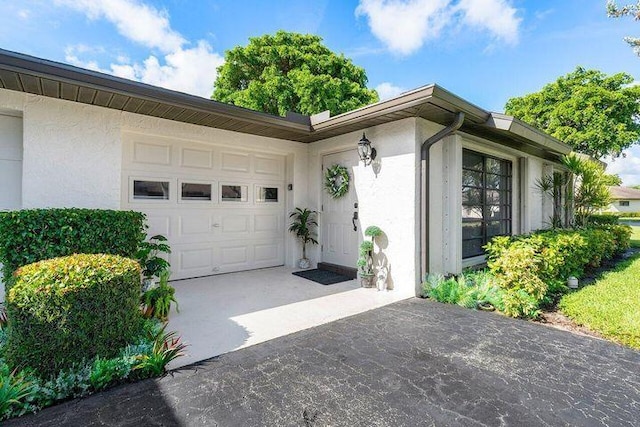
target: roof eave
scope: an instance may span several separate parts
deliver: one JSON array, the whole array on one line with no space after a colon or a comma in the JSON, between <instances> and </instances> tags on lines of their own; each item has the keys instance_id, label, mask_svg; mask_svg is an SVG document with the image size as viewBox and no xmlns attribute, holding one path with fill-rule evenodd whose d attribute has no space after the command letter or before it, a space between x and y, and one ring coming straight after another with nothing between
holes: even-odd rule
<instances>
[{"instance_id":1,"label":"roof eave","mask_svg":"<svg viewBox=\"0 0 640 427\"><path fill-rule=\"evenodd\" d=\"M547 150L563 155L569 154L572 150L570 146L551 136L531 126L520 120L508 115L492 112L486 124L487 126L510 132L521 137L531 141Z\"/></svg>"},{"instance_id":2,"label":"roof eave","mask_svg":"<svg viewBox=\"0 0 640 427\"><path fill-rule=\"evenodd\" d=\"M0 62L2 69L15 72L76 85L80 84L91 89L107 91L127 96L132 96L145 100L157 102L176 107L189 109L200 112L214 114L243 121L297 131L307 134L311 131L309 118L296 116L285 118L207 99L205 98L113 76L98 72L5 50L0 49Z\"/></svg>"}]
</instances>

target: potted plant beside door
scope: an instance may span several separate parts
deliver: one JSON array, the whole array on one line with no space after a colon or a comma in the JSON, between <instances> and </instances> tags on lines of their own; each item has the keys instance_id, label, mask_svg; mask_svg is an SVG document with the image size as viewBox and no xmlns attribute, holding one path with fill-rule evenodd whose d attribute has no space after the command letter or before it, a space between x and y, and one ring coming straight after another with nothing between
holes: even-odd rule
<instances>
[{"instance_id":1,"label":"potted plant beside door","mask_svg":"<svg viewBox=\"0 0 640 427\"><path fill-rule=\"evenodd\" d=\"M371 240L365 240L361 243L359 253L359 258L357 262L357 266L359 269L361 284L364 287L369 288L374 286L374 277L375 275L373 257L375 238L382 235L382 230L376 226L370 226L365 231L365 236L371 237ZM382 280L381 286L383 286L386 279L386 276Z\"/></svg>"},{"instance_id":2,"label":"potted plant beside door","mask_svg":"<svg viewBox=\"0 0 640 427\"><path fill-rule=\"evenodd\" d=\"M295 234L297 238L301 241L303 246L302 257L298 262L298 268L306 269L310 267L310 262L306 255L306 245L309 243L314 244L318 243L316 239L317 235L315 230L317 226L316 216L316 212L305 208L305 209L296 208L289 216L292 220L292 223L290 224L289 231Z\"/></svg>"}]
</instances>

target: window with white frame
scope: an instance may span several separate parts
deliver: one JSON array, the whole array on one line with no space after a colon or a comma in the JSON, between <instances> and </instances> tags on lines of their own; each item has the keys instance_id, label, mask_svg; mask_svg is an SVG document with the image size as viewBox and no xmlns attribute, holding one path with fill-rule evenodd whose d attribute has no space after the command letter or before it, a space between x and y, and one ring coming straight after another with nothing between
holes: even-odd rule
<instances>
[{"instance_id":1,"label":"window with white frame","mask_svg":"<svg viewBox=\"0 0 640 427\"><path fill-rule=\"evenodd\" d=\"M143 180L137 180L137 179L133 181L133 199L138 200L169 200L169 181Z\"/></svg>"},{"instance_id":2,"label":"window with white frame","mask_svg":"<svg viewBox=\"0 0 640 427\"><path fill-rule=\"evenodd\" d=\"M619 202L619 206L624 207L628 207L630 206L630 202L626 200L620 200Z\"/></svg>"},{"instance_id":3,"label":"window with white frame","mask_svg":"<svg viewBox=\"0 0 640 427\"><path fill-rule=\"evenodd\" d=\"M512 162L469 150L463 149L462 189L462 259L479 256L484 254L483 246L493 237L499 235L510 235L512 230Z\"/></svg>"}]
</instances>

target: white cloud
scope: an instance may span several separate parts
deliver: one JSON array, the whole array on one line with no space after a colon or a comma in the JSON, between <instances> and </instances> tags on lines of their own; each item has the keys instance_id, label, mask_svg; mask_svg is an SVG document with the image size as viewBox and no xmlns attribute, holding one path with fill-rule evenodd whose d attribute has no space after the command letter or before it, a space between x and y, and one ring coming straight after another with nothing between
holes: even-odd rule
<instances>
[{"instance_id":1,"label":"white cloud","mask_svg":"<svg viewBox=\"0 0 640 427\"><path fill-rule=\"evenodd\" d=\"M384 82L375 87L381 101L395 97L406 91L406 89L400 87L388 82Z\"/></svg>"},{"instance_id":2,"label":"white cloud","mask_svg":"<svg viewBox=\"0 0 640 427\"><path fill-rule=\"evenodd\" d=\"M618 174L622 180L624 186L640 185L640 146L636 145L624 152L626 156L613 160L609 158L603 160L607 163L606 172L610 174Z\"/></svg>"},{"instance_id":3,"label":"white cloud","mask_svg":"<svg viewBox=\"0 0 640 427\"><path fill-rule=\"evenodd\" d=\"M29 18L31 14L30 10L26 9L22 9L18 11L18 15L21 19L25 20L29 19Z\"/></svg>"},{"instance_id":4,"label":"white cloud","mask_svg":"<svg viewBox=\"0 0 640 427\"><path fill-rule=\"evenodd\" d=\"M85 14L89 19L104 19L116 26L120 34L128 39L151 49L158 49L163 55L151 54L141 62L131 62L129 57L120 53L116 55L116 61L101 69L98 59L83 59L86 55L101 53L104 57L104 51L83 45L68 47L66 51L66 60L75 65L110 74L208 98L212 93L217 67L223 64L224 60L222 56L214 52L210 44L202 39L191 45L181 34L171 28L168 12L156 9L137 0L57 0L57 4L67 6Z\"/></svg>"},{"instance_id":5,"label":"white cloud","mask_svg":"<svg viewBox=\"0 0 640 427\"><path fill-rule=\"evenodd\" d=\"M521 19L516 16L516 9L510 6L507 0L460 0L457 7L463 15L463 21L467 24L482 29L487 29L496 38L510 44L515 44L518 40L519 27Z\"/></svg>"},{"instance_id":6,"label":"white cloud","mask_svg":"<svg viewBox=\"0 0 640 427\"><path fill-rule=\"evenodd\" d=\"M156 9L137 0L56 0L56 4L67 6L85 14L90 19L105 19L114 24L121 35L133 41L152 48L157 48L165 52L171 52L181 48L187 42L179 33L171 29L168 12Z\"/></svg>"},{"instance_id":7,"label":"white cloud","mask_svg":"<svg viewBox=\"0 0 640 427\"><path fill-rule=\"evenodd\" d=\"M517 43L521 19L516 16L516 9L510 5L510 0L460 0L456 2L449 0L361 0L355 12L357 16L366 16L372 33L392 51L402 55L408 55L420 49L425 42L440 37L446 26L455 27L468 26L486 31L495 39L511 44Z\"/></svg>"},{"instance_id":8,"label":"white cloud","mask_svg":"<svg viewBox=\"0 0 640 427\"><path fill-rule=\"evenodd\" d=\"M420 48L426 39L437 37L447 21L446 10L449 0L412 0L408 1L394 0L361 0L356 10L356 16L367 15L370 29L376 37L380 40L391 50L404 55L410 54Z\"/></svg>"}]
</instances>

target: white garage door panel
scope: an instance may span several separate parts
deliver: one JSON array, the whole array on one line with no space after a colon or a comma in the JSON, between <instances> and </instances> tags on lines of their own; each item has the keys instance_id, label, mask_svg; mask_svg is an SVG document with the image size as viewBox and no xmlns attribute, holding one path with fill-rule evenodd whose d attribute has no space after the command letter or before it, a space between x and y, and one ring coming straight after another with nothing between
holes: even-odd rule
<instances>
[{"instance_id":1,"label":"white garage door panel","mask_svg":"<svg viewBox=\"0 0 640 427\"><path fill-rule=\"evenodd\" d=\"M130 209L138 210L147 214L150 235L161 234L167 236L171 248L172 280L275 266L284 265L284 238L286 225L284 180L285 174L285 160L284 156L233 149L146 135L125 134L123 181L129 185L123 192L123 205ZM137 200L132 197L133 179L169 181L170 195L168 200ZM211 184L211 200L181 200L180 193L183 183ZM247 190L241 201L220 201L222 184L244 186ZM277 187L278 202L272 202L266 197L273 197L273 191L266 192L261 187Z\"/></svg>"},{"instance_id":2,"label":"white garage door panel","mask_svg":"<svg viewBox=\"0 0 640 427\"><path fill-rule=\"evenodd\" d=\"M160 235L167 236L171 235L171 216L167 215L157 215L153 213L147 213L147 223L149 227L146 233L150 236Z\"/></svg>"},{"instance_id":3,"label":"white garage door panel","mask_svg":"<svg viewBox=\"0 0 640 427\"><path fill-rule=\"evenodd\" d=\"M204 214L196 215L191 214L187 215L179 215L179 229L181 237L190 236L196 236L201 241L205 235L213 234L213 219L209 214L205 213Z\"/></svg>"},{"instance_id":4,"label":"white garage door panel","mask_svg":"<svg viewBox=\"0 0 640 427\"><path fill-rule=\"evenodd\" d=\"M250 248L245 245L236 245L238 244L230 246L221 246L220 250L221 258L220 266L224 269L246 269L250 268Z\"/></svg>"},{"instance_id":5,"label":"white garage door panel","mask_svg":"<svg viewBox=\"0 0 640 427\"><path fill-rule=\"evenodd\" d=\"M216 273L215 249L210 245L206 244L194 244L190 245L173 245L172 250L171 262L172 268L172 279L179 279L210 275Z\"/></svg>"},{"instance_id":6,"label":"white garage door panel","mask_svg":"<svg viewBox=\"0 0 640 427\"><path fill-rule=\"evenodd\" d=\"M250 173L250 156L246 154L223 152L221 157L222 163L222 168L221 168L223 172L239 172Z\"/></svg>"},{"instance_id":7,"label":"white garage door panel","mask_svg":"<svg viewBox=\"0 0 640 427\"><path fill-rule=\"evenodd\" d=\"M230 238L248 237L250 230L249 226L250 222L250 214L243 214L230 212L222 217L221 232L225 237Z\"/></svg>"},{"instance_id":8,"label":"white garage door panel","mask_svg":"<svg viewBox=\"0 0 640 427\"><path fill-rule=\"evenodd\" d=\"M282 258L284 254L284 243L282 239L281 241L271 242L267 242L260 244L255 244L254 249L255 263L260 266L264 265L265 266L276 262Z\"/></svg>"},{"instance_id":9,"label":"white garage door panel","mask_svg":"<svg viewBox=\"0 0 640 427\"><path fill-rule=\"evenodd\" d=\"M171 165L171 146L164 144L155 144L139 142L136 142L134 146L134 161L138 163L160 165Z\"/></svg>"},{"instance_id":10,"label":"white garage door panel","mask_svg":"<svg viewBox=\"0 0 640 427\"><path fill-rule=\"evenodd\" d=\"M181 152L181 161L180 166L185 167L207 169L211 169L213 166L213 150L209 150L190 148L183 148Z\"/></svg>"},{"instance_id":11,"label":"white garage door panel","mask_svg":"<svg viewBox=\"0 0 640 427\"><path fill-rule=\"evenodd\" d=\"M269 176L271 178L277 178L282 177L282 172L284 169L284 159L281 157L276 157L260 155L255 155L255 171L257 174Z\"/></svg>"}]
</instances>

